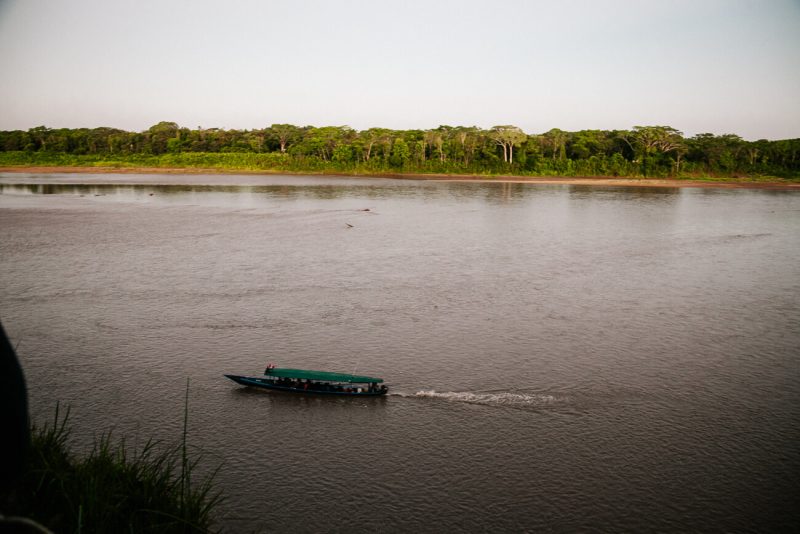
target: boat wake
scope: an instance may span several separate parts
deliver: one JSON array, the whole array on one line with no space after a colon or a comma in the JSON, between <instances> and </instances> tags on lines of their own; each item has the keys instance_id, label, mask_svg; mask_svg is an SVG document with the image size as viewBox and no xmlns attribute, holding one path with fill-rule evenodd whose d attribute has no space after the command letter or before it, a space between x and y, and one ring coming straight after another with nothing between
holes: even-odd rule
<instances>
[{"instance_id":1,"label":"boat wake","mask_svg":"<svg viewBox=\"0 0 800 534\"><path fill-rule=\"evenodd\" d=\"M389 394L412 398L425 398L464 403L491 406L519 408L537 408L551 406L558 403L559 399L552 395L514 392L438 392L434 390L420 390L413 394L395 393Z\"/></svg>"}]
</instances>

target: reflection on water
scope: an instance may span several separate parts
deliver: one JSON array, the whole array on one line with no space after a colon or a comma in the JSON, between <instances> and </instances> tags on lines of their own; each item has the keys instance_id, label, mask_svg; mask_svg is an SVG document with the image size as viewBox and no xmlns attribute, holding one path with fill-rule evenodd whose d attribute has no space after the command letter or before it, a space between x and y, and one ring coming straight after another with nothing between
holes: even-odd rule
<instances>
[{"instance_id":1,"label":"reflection on water","mask_svg":"<svg viewBox=\"0 0 800 534\"><path fill-rule=\"evenodd\" d=\"M383 528L392 531L781 531L796 527L795 473L800 472L800 197L792 192L434 182L308 177L174 177L135 177L138 185L113 183L114 177L0 175L0 307L5 328L20 350L35 418L51 417L55 401L71 404L76 446L88 446L94 433L110 428L134 441L152 437L173 441L180 435L185 378L191 377L190 443L224 464L218 479L228 498L224 521L228 531L318 531ZM268 360L293 367L373 374L387 379L392 395L376 399L318 398L250 391L230 382L223 373L259 374ZM353 517L368 517L374 523L353 525Z\"/></svg>"},{"instance_id":2,"label":"reflection on water","mask_svg":"<svg viewBox=\"0 0 800 534\"><path fill-rule=\"evenodd\" d=\"M679 195L683 190L683 188L677 187L636 187L610 186L599 188L596 186L576 184L578 185L566 185L571 194L579 196L584 195L590 195L605 194L616 195L623 194L627 198L641 198L643 199L675 195Z\"/></svg>"},{"instance_id":3,"label":"reflection on water","mask_svg":"<svg viewBox=\"0 0 800 534\"><path fill-rule=\"evenodd\" d=\"M354 407L365 409L383 409L387 401L385 396L354 399L327 395L310 396L279 392L277 393L255 388L236 388L232 390L232 394L248 400L252 400L267 403L273 410L332 410L343 409L348 410Z\"/></svg>"},{"instance_id":4,"label":"reflection on water","mask_svg":"<svg viewBox=\"0 0 800 534\"><path fill-rule=\"evenodd\" d=\"M204 204L213 203L225 204L225 200L233 201L237 204L265 202L272 198L287 200L300 198L335 199L352 193L353 188L344 186L289 186L285 185L265 186L209 185L127 185L105 184L88 185L82 184L0 184L0 194L23 195L27 194L40 195L66 195L84 197L109 197L121 201L146 201L170 203L192 201L199 201ZM373 187L367 187L362 189L366 196L381 195Z\"/></svg>"},{"instance_id":5,"label":"reflection on water","mask_svg":"<svg viewBox=\"0 0 800 534\"><path fill-rule=\"evenodd\" d=\"M331 200L356 197L381 199L389 195L406 198L410 197L430 200L441 197L471 200L478 198L502 204L523 199L532 192L530 184L512 183L459 183L413 182L394 180L367 180L357 185L331 183L263 185L195 185L179 184L127 185L113 184L9 183L7 178L6 183L0 182L0 194L11 195L62 195L128 202L145 202L157 204L182 204L251 207L270 207L287 200L313 199L318 200ZM607 187L599 190L595 187L579 185L561 186L539 186L538 194L547 190L568 191L572 198L603 195L621 199L646 199L680 195L681 188L663 188Z\"/></svg>"}]
</instances>

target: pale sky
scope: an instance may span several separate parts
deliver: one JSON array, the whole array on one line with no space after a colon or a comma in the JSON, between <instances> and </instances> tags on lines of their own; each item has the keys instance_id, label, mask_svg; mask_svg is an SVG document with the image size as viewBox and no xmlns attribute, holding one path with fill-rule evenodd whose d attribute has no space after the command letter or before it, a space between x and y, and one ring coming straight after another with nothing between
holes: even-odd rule
<instances>
[{"instance_id":1,"label":"pale sky","mask_svg":"<svg viewBox=\"0 0 800 534\"><path fill-rule=\"evenodd\" d=\"M27 129L39 125L68 128L110 126L139 132L164 119L187 127L262 128L273 123L427 129L443 124L487 127L512 123L533 134L552 129L626 129L636 125L670 125L690 136L702 132L741 134L746 140L800 138L800 0L460 0L291 0L0 0L0 129Z\"/></svg>"}]
</instances>

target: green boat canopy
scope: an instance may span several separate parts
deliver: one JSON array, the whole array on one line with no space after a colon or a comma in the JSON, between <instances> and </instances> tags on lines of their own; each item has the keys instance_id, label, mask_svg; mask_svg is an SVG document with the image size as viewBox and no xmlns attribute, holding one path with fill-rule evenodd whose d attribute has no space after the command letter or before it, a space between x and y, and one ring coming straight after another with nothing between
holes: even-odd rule
<instances>
[{"instance_id":1,"label":"green boat canopy","mask_svg":"<svg viewBox=\"0 0 800 534\"><path fill-rule=\"evenodd\" d=\"M272 368L265 372L266 376L273 376L287 378L335 382L354 383L381 383L384 379L365 376L319 371L284 368Z\"/></svg>"}]
</instances>

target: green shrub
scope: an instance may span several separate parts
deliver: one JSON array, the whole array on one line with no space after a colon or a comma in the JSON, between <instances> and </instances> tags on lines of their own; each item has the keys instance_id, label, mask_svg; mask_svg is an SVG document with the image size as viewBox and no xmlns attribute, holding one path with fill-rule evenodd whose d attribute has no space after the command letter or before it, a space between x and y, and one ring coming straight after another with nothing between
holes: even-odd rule
<instances>
[{"instance_id":1,"label":"green shrub","mask_svg":"<svg viewBox=\"0 0 800 534\"><path fill-rule=\"evenodd\" d=\"M213 489L213 474L197 483L192 482L192 474L200 458L190 460L187 453L185 419L183 441L174 447L150 440L139 450L128 450L123 439L114 443L110 432L100 437L89 455L82 459L75 458L68 449L69 429L68 425L69 411L62 416L57 405L53 422L40 427L32 426L31 446L26 472L14 487L3 497L5 515L29 517L56 532L90 532L95 533L142 532L174 533L207 532L211 529L213 509L222 501L221 494Z\"/></svg>"}]
</instances>

